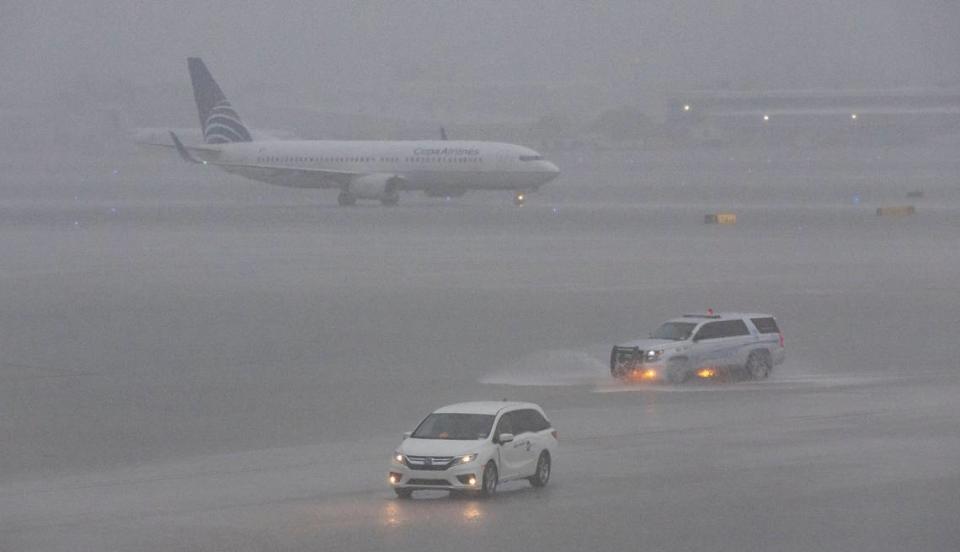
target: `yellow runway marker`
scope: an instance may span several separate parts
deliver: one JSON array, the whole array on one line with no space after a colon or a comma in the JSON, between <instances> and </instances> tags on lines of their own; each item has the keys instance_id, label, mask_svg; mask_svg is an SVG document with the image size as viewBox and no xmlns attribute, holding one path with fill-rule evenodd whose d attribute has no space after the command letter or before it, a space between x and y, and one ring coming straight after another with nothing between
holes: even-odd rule
<instances>
[{"instance_id":1,"label":"yellow runway marker","mask_svg":"<svg viewBox=\"0 0 960 552\"><path fill-rule=\"evenodd\" d=\"M878 207L876 211L877 216L907 216L915 214L916 210L913 205L908 205L906 206L882 207Z\"/></svg>"},{"instance_id":2,"label":"yellow runway marker","mask_svg":"<svg viewBox=\"0 0 960 552\"><path fill-rule=\"evenodd\" d=\"M705 224L712 224L731 225L736 224L737 220L736 214L732 213L719 213L715 214L709 214L705 216Z\"/></svg>"}]
</instances>

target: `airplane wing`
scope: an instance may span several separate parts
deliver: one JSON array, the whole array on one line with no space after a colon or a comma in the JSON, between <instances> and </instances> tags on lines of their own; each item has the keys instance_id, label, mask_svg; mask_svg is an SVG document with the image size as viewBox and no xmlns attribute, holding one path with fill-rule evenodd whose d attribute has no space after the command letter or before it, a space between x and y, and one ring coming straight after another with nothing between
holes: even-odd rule
<instances>
[{"instance_id":1,"label":"airplane wing","mask_svg":"<svg viewBox=\"0 0 960 552\"><path fill-rule=\"evenodd\" d=\"M207 160L199 160L193 156L190 152L184 145L173 131L169 132L175 148L181 157L187 162L199 164L207 164ZM190 148L199 151L205 150L219 153L219 149L192 147Z\"/></svg>"},{"instance_id":2,"label":"airplane wing","mask_svg":"<svg viewBox=\"0 0 960 552\"><path fill-rule=\"evenodd\" d=\"M304 167L274 166L266 164L248 164L222 161L219 156L223 151L216 146L185 146L176 134L171 131L170 136L179 155L187 162L208 165L215 165L226 171L267 183L291 187L313 188L320 187L341 187L349 184L353 178L367 174L361 172L341 171L318 168Z\"/></svg>"},{"instance_id":3,"label":"airplane wing","mask_svg":"<svg viewBox=\"0 0 960 552\"><path fill-rule=\"evenodd\" d=\"M302 188L338 188L349 185L352 180L368 173L329 170L316 168L299 168L229 163L214 163L217 166L226 171L244 176L259 181L282 186Z\"/></svg>"}]
</instances>

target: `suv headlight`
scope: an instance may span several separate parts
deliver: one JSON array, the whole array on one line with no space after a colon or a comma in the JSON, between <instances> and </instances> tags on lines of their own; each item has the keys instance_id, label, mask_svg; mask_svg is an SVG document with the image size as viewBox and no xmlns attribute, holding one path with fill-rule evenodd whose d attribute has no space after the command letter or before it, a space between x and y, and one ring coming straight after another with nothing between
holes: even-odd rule
<instances>
[{"instance_id":1,"label":"suv headlight","mask_svg":"<svg viewBox=\"0 0 960 552\"><path fill-rule=\"evenodd\" d=\"M393 463L400 464L404 464L404 455L398 450L393 453L392 459Z\"/></svg>"},{"instance_id":2,"label":"suv headlight","mask_svg":"<svg viewBox=\"0 0 960 552\"><path fill-rule=\"evenodd\" d=\"M646 352L645 359L647 361L656 361L662 358L664 351L662 350L649 350Z\"/></svg>"},{"instance_id":3,"label":"suv headlight","mask_svg":"<svg viewBox=\"0 0 960 552\"><path fill-rule=\"evenodd\" d=\"M469 463L477 459L478 453L470 453L472 454L463 455L458 458L458 464L464 464Z\"/></svg>"}]
</instances>

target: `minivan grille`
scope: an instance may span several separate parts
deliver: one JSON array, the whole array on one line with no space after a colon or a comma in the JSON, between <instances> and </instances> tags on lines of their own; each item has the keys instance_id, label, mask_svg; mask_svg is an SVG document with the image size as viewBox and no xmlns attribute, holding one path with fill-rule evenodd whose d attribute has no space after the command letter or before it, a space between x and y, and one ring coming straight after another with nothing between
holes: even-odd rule
<instances>
[{"instance_id":1,"label":"minivan grille","mask_svg":"<svg viewBox=\"0 0 960 552\"><path fill-rule=\"evenodd\" d=\"M422 479L414 478L408 480L406 484L409 485L437 486L449 486L450 482L444 479Z\"/></svg>"},{"instance_id":2,"label":"minivan grille","mask_svg":"<svg viewBox=\"0 0 960 552\"><path fill-rule=\"evenodd\" d=\"M445 470L453 461L455 457L447 456L419 456L407 455L406 457L408 466L414 469L421 470L434 470L438 471Z\"/></svg>"}]
</instances>

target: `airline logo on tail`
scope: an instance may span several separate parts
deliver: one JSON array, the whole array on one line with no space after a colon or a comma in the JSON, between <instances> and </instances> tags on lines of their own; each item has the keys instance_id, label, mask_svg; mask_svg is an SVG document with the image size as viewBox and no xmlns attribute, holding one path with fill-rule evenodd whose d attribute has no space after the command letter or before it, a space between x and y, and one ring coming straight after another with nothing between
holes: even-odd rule
<instances>
[{"instance_id":1,"label":"airline logo on tail","mask_svg":"<svg viewBox=\"0 0 960 552\"><path fill-rule=\"evenodd\" d=\"M211 144L252 141L251 135L200 58L188 58L188 65L201 126L205 142Z\"/></svg>"}]
</instances>

